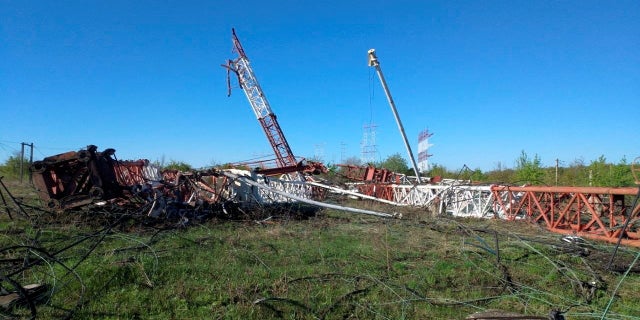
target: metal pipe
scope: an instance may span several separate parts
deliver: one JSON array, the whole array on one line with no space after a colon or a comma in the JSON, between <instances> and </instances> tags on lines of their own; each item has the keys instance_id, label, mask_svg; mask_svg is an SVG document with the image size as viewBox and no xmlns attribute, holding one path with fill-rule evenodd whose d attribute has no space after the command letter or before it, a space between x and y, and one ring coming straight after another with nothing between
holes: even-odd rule
<instances>
[{"instance_id":1,"label":"metal pipe","mask_svg":"<svg viewBox=\"0 0 640 320\"><path fill-rule=\"evenodd\" d=\"M491 191L503 192L501 191L524 192L536 192L559 193L573 193L596 194L630 195L636 195L638 189L631 187L612 188L606 187L557 187L535 186L500 186L496 185L491 187Z\"/></svg>"},{"instance_id":2,"label":"metal pipe","mask_svg":"<svg viewBox=\"0 0 640 320\"><path fill-rule=\"evenodd\" d=\"M369 66L375 67L380 80L393 113L402 137L409 156L412 163L415 174L416 174L417 182L419 184L421 183L420 174L419 174L417 165L403 127L394 102L385 80L379 63L375 54L375 49L371 49L368 51L369 59Z\"/></svg>"}]
</instances>

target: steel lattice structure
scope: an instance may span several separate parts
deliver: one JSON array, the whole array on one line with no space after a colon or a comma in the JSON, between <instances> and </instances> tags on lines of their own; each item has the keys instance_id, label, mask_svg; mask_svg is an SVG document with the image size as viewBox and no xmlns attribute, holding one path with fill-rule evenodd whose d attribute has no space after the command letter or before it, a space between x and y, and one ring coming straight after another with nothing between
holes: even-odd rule
<instances>
[{"instance_id":1,"label":"steel lattice structure","mask_svg":"<svg viewBox=\"0 0 640 320\"><path fill-rule=\"evenodd\" d=\"M154 217L182 212L184 206L198 207L202 204L221 205L232 202L238 205L271 204L305 201L315 205L330 206L319 202L328 191L401 206L425 207L425 212L455 216L529 221L555 232L576 235L613 242L620 241L625 244L640 247L640 205L627 205L628 199L639 193L638 188L563 187L486 185L471 185L469 181L447 180L426 184L417 184L405 176L373 167L342 166L343 172L356 181L348 185L348 190L315 182L286 179L287 175L280 179L254 171L230 169L215 169L191 172L172 170L160 171L146 160L119 161L114 157L115 149L109 149L99 152L96 146L91 145L84 149L48 157L33 164L30 169L40 198L53 210L65 210L98 203L126 203L151 204L147 214ZM639 169L634 166L632 171L636 177ZM385 214L368 212L376 215Z\"/></svg>"},{"instance_id":2,"label":"steel lattice structure","mask_svg":"<svg viewBox=\"0 0 640 320\"><path fill-rule=\"evenodd\" d=\"M637 188L572 187L552 187L530 186L519 187L509 186L493 186L491 190L494 197L494 210L501 213L506 220L525 219L531 222L543 224L546 228L555 232L578 235L612 242L616 242L622 233L624 243L640 247L640 235L638 223L640 209L640 205L630 209L625 203L625 196L635 196L638 192Z\"/></svg>"},{"instance_id":3,"label":"steel lattice structure","mask_svg":"<svg viewBox=\"0 0 640 320\"><path fill-rule=\"evenodd\" d=\"M358 194L379 199L386 203L423 207L428 207L432 212L461 217L496 218L509 221L516 220L525 220L531 223L540 224L551 231L613 242L622 236L622 243L640 247L640 205L628 205L624 199L638 194L638 188L571 187L511 186L498 185L476 186L463 183L416 185L370 182L352 183L353 190Z\"/></svg>"},{"instance_id":4,"label":"steel lattice structure","mask_svg":"<svg viewBox=\"0 0 640 320\"><path fill-rule=\"evenodd\" d=\"M297 162L285 137L281 129L276 116L273 112L259 83L251 67L248 59L236 34L232 28L233 51L238 54L238 58L228 61L227 68L238 76L240 86L243 90L275 153L278 168L295 166Z\"/></svg>"}]
</instances>

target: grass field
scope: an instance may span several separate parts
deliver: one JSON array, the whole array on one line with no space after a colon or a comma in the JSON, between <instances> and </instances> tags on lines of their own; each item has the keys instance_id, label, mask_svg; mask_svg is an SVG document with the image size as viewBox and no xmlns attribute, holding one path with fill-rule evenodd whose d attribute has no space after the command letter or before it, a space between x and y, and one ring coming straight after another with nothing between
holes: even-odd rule
<instances>
[{"instance_id":1,"label":"grass field","mask_svg":"<svg viewBox=\"0 0 640 320\"><path fill-rule=\"evenodd\" d=\"M0 312L0 318L29 317L35 309L38 318L113 319L255 319L275 318L296 319L462 319L475 312L495 309L545 317L553 310L564 311L566 319L640 319L640 277L634 260L640 252L633 248L620 248L612 271L605 270L614 246L590 241L577 245L561 241L561 236L523 222L432 217L420 209L403 210L404 218L389 220L328 210L318 211L304 219L287 214L266 220L245 219L237 221L213 219L178 228L173 224L156 224L144 219L97 211L54 214L29 209L29 219L12 209L12 220L0 206L0 245L3 276L28 263L33 265L9 277L22 285L34 283L47 284L47 290L33 307L19 306ZM354 201L344 204L388 212L400 210ZM27 190L18 196L28 204L33 195ZM5 289L11 289L11 284L2 279Z\"/></svg>"}]
</instances>

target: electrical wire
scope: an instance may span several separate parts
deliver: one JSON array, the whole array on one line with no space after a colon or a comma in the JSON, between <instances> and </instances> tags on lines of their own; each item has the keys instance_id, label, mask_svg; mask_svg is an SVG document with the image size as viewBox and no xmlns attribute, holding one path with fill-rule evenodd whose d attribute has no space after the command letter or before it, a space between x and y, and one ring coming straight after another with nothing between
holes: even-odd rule
<instances>
[{"instance_id":1,"label":"electrical wire","mask_svg":"<svg viewBox=\"0 0 640 320\"><path fill-rule=\"evenodd\" d=\"M629 273L632 268L636 263L640 257L640 252L639 252L634 259L616 286L608 303L602 315L601 320L607 319L606 318L606 316L614 300L615 300L616 294L621 285Z\"/></svg>"},{"instance_id":2,"label":"electrical wire","mask_svg":"<svg viewBox=\"0 0 640 320\"><path fill-rule=\"evenodd\" d=\"M630 207L625 221L620 232L614 251L611 257L607 266L608 270L611 266L614 260L622 239L627 229L629 223L631 219L631 216L635 210L637 204L640 197L640 185L638 188L638 193L637 193L632 206Z\"/></svg>"}]
</instances>

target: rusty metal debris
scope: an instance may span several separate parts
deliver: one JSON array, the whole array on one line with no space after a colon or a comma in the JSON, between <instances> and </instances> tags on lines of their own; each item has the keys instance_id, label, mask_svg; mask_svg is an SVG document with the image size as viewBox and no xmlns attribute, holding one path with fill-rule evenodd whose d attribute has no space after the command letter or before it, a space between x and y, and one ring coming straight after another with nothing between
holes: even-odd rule
<instances>
[{"instance_id":1,"label":"rusty metal debris","mask_svg":"<svg viewBox=\"0 0 640 320\"><path fill-rule=\"evenodd\" d=\"M91 144L85 149L68 152L44 158L43 160L34 162L30 168L34 185L41 199L46 202L48 208L62 210L82 206L100 200L109 200L127 196L126 192L131 190L132 185L149 179L143 175L144 170L138 171L142 163L132 162L118 162L114 159L115 149L107 149L101 152L97 152L97 147Z\"/></svg>"},{"instance_id":2,"label":"rusty metal debris","mask_svg":"<svg viewBox=\"0 0 640 320\"><path fill-rule=\"evenodd\" d=\"M40 198L47 204L47 208L59 211L90 205L104 205L109 203L134 205L141 208L146 205L150 205L147 215L157 217L174 204L191 204L195 206L203 202L214 203L222 199L222 190L226 184L226 179L213 171L186 173L170 170L162 172L147 160L119 161L115 158L115 149L109 149L99 152L96 146L90 145L85 149L79 150L48 157L34 163L30 168L33 176L33 182Z\"/></svg>"},{"instance_id":3,"label":"rusty metal debris","mask_svg":"<svg viewBox=\"0 0 640 320\"><path fill-rule=\"evenodd\" d=\"M4 290L6 292L0 292L0 308L7 310L10 310L16 306L29 304L29 301L40 300L44 294L47 290L47 285L41 284L29 284L12 291L11 292Z\"/></svg>"},{"instance_id":4,"label":"rusty metal debris","mask_svg":"<svg viewBox=\"0 0 640 320\"><path fill-rule=\"evenodd\" d=\"M342 174L346 177L353 180L358 181L368 182L375 183L394 183L398 184L403 182L403 179L407 179L405 175L396 173L384 168L377 168L370 165L366 166L344 165L339 164L338 166L342 168Z\"/></svg>"},{"instance_id":5,"label":"rusty metal debris","mask_svg":"<svg viewBox=\"0 0 640 320\"><path fill-rule=\"evenodd\" d=\"M91 145L84 149L49 157L32 165L33 181L40 197L51 210L64 210L91 205L126 205L137 210L137 214L186 222L193 218L221 214L233 215L233 209L256 205L265 205L308 201L315 206L324 206L321 202L328 192L354 195L381 200L392 204L431 207L438 212L459 216L496 217L507 220L523 219L546 226L551 231L613 242L619 239L626 245L640 246L640 234L636 225L627 223L638 216L640 207L625 204L624 195L636 195L637 188L555 187L489 185L470 185L462 181L442 181L438 183L416 184L403 175L382 168L341 165L342 175L355 181L345 190L307 179L280 179L271 175L276 173L283 174L281 167L274 171L257 166L255 170L225 169L212 169L181 172L174 170L161 171L146 160L120 161L116 159L114 148L99 152L96 146ZM307 171L321 171L323 167L312 163L296 166L301 174ZM392 217L387 213L374 213L379 216ZM337 206L340 210L350 211L354 210Z\"/></svg>"},{"instance_id":6,"label":"rusty metal debris","mask_svg":"<svg viewBox=\"0 0 640 320\"><path fill-rule=\"evenodd\" d=\"M50 210L61 211L88 206L105 206L109 204L137 209L137 214L158 218L169 218L188 219L194 216L210 216L217 213L231 214L232 208L280 203L288 203L305 199L309 201L322 200L326 193L324 188L297 180L290 181L271 177L274 173L283 174L282 167L275 170L258 167L252 171L237 169L211 169L183 172L176 170L166 170L162 171L147 160L119 161L115 156L115 149L110 149L100 152L96 146L90 144L86 149L68 152L48 157L34 163L31 167L34 185L40 198ZM324 165L314 162L302 162L286 169L291 169L302 174L317 173L325 171Z\"/></svg>"}]
</instances>

